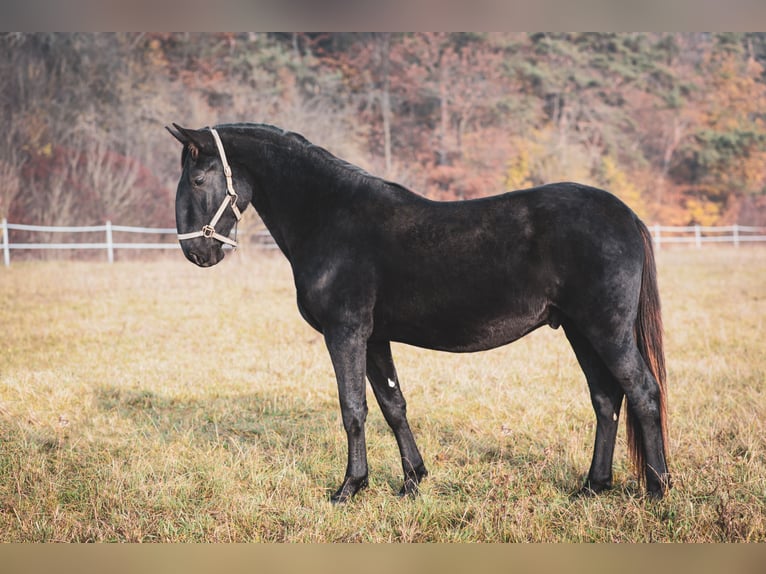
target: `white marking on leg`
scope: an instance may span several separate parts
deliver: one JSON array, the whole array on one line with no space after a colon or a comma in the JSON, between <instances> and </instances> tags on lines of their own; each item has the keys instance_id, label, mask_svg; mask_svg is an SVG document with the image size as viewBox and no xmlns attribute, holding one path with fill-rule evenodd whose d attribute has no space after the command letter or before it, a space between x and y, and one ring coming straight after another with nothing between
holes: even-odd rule
<instances>
[{"instance_id":1,"label":"white marking on leg","mask_svg":"<svg viewBox=\"0 0 766 574\"><path fill-rule=\"evenodd\" d=\"M388 380L388 384L390 388L395 388L396 384L397 383L393 380L389 378Z\"/></svg>"}]
</instances>

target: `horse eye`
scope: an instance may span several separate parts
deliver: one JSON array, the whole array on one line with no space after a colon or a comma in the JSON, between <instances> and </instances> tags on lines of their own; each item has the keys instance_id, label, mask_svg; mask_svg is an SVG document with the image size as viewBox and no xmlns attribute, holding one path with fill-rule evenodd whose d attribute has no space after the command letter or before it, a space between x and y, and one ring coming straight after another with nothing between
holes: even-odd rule
<instances>
[{"instance_id":1,"label":"horse eye","mask_svg":"<svg viewBox=\"0 0 766 574\"><path fill-rule=\"evenodd\" d=\"M204 176L201 175L194 178L193 183L198 186L203 184L205 179Z\"/></svg>"}]
</instances>

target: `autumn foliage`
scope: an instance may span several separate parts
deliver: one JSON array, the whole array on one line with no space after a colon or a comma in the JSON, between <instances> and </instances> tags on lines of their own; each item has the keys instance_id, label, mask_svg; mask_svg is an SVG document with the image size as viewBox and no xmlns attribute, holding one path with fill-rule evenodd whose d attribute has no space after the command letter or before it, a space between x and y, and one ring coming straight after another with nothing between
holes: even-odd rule
<instances>
[{"instance_id":1,"label":"autumn foliage","mask_svg":"<svg viewBox=\"0 0 766 574\"><path fill-rule=\"evenodd\" d=\"M620 196L651 224L766 224L766 34L559 33L420 33L52 34L2 34L0 102L3 124L0 146L0 214L20 223L85 224L111 219L122 224L172 225L172 192L178 171L178 149L161 128L171 121L196 127L231 121L267 122L298 132L344 158L432 198L446 200L473 198L554 181L574 180L603 187Z\"/></svg>"}]
</instances>

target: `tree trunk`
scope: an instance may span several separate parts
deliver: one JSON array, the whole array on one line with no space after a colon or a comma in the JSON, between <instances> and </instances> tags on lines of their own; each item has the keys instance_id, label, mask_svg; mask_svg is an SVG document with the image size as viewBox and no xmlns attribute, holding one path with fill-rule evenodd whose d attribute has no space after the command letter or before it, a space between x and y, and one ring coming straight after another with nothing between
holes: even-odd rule
<instances>
[{"instance_id":1,"label":"tree trunk","mask_svg":"<svg viewBox=\"0 0 766 574\"><path fill-rule=\"evenodd\" d=\"M380 37L379 46L380 50L383 81L380 94L384 141L385 172L387 177L390 177L392 170L391 120L392 113L390 99L390 37L391 33L383 33Z\"/></svg>"},{"instance_id":2,"label":"tree trunk","mask_svg":"<svg viewBox=\"0 0 766 574\"><path fill-rule=\"evenodd\" d=\"M447 136L449 125L449 118L448 101L449 89L447 83L447 72L446 67L443 62L440 62L438 77L438 82L440 118L438 138L437 165L448 165L447 150Z\"/></svg>"}]
</instances>

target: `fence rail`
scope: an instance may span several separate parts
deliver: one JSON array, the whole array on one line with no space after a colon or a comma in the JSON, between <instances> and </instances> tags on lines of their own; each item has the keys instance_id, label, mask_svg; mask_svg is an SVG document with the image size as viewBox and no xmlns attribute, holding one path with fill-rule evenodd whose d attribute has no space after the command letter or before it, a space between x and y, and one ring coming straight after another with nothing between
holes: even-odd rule
<instances>
[{"instance_id":1,"label":"fence rail","mask_svg":"<svg viewBox=\"0 0 766 574\"><path fill-rule=\"evenodd\" d=\"M703 226L699 225L687 226L668 226L654 225L650 227L655 247L660 248L663 244L676 243L694 244L699 249L705 243L731 243L739 248L741 243L760 242L766 241L766 227L744 226L735 224L730 226Z\"/></svg>"},{"instance_id":2,"label":"fence rail","mask_svg":"<svg viewBox=\"0 0 766 574\"><path fill-rule=\"evenodd\" d=\"M9 267L11 250L106 250L108 263L113 263L115 250L121 249L136 250L156 250L179 249L180 246L176 238L177 230L173 228L157 228L115 225L108 221L104 225L82 226L47 226L9 223L3 218L1 222L2 232L2 246L4 265ZM19 242L10 242L10 231L19 231L37 233L103 233L103 241L87 242L55 242L51 241ZM157 235L169 235L173 238L172 242L163 241L151 242L122 242L114 240L114 233L144 234ZM268 232L257 232L253 235L258 238L258 243L266 248L276 247Z\"/></svg>"},{"instance_id":3,"label":"fence rail","mask_svg":"<svg viewBox=\"0 0 766 574\"><path fill-rule=\"evenodd\" d=\"M179 249L175 228L152 228L114 225L107 221L104 225L88 226L44 226L8 223L6 219L2 219L2 247L5 266L10 266L10 250L56 250L69 249L106 250L109 263L114 262L114 250L119 249L145 250ZM659 248L666 244L693 244L700 249L704 243L730 243L738 247L743 243L766 242L766 227L742 226L737 224L729 226L668 226L654 225L649 227L655 246ZM14 230L45 233L104 233L104 241L96 242L9 242L10 232ZM166 235L172 235L173 242L114 242L113 237L114 232L123 233ZM266 230L253 234L257 239L257 246L264 248L275 248L276 246Z\"/></svg>"}]
</instances>

